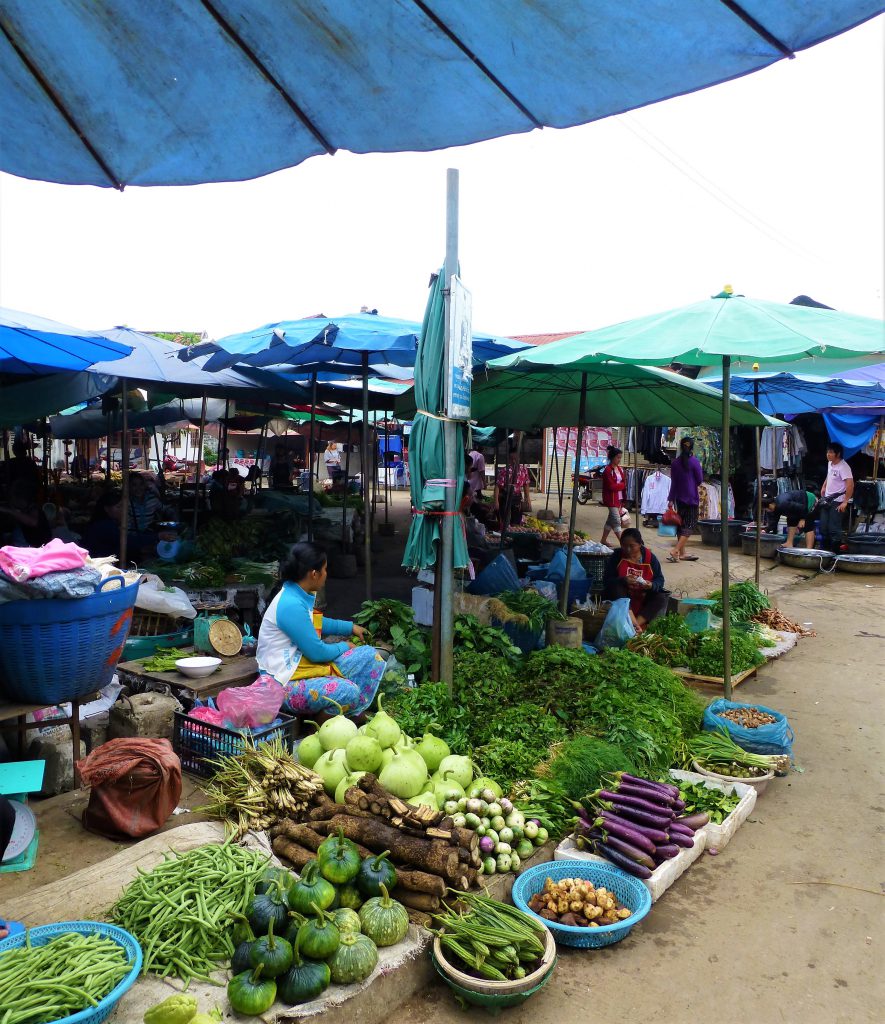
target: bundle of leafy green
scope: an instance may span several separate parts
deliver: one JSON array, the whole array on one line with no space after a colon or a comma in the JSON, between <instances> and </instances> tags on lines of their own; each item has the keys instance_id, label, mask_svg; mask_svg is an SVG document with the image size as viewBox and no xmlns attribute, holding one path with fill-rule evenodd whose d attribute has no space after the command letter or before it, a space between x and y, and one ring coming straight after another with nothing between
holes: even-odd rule
<instances>
[{"instance_id":1,"label":"bundle of leafy green","mask_svg":"<svg viewBox=\"0 0 885 1024\"><path fill-rule=\"evenodd\" d=\"M771 607L768 597L760 591L753 581L749 581L733 584L729 587L730 612L730 620L732 624L748 620L758 613ZM712 592L709 597L716 601L713 610L715 615L722 617L724 609L722 603L723 591L719 589Z\"/></svg>"},{"instance_id":2,"label":"bundle of leafy green","mask_svg":"<svg viewBox=\"0 0 885 1024\"><path fill-rule=\"evenodd\" d=\"M709 630L697 635L689 661L690 672L700 675L715 677L722 677L724 672L724 637L721 630ZM730 644L732 673L737 674L759 665L765 661L752 635L736 629L732 634Z\"/></svg>"}]
</instances>

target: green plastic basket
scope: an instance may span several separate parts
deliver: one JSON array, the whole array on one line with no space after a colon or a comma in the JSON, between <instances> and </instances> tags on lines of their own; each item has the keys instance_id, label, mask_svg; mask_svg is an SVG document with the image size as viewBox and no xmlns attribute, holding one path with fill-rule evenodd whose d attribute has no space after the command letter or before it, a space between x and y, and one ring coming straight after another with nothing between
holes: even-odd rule
<instances>
[{"instance_id":1,"label":"green plastic basket","mask_svg":"<svg viewBox=\"0 0 885 1024\"><path fill-rule=\"evenodd\" d=\"M554 972L552 967L535 987L522 992L509 994L486 993L478 992L462 987L449 976L440 965L434 955L432 961L437 972L445 983L451 988L459 1002L474 1005L485 1009L494 1015L502 1009L521 1004L539 991L548 983Z\"/></svg>"},{"instance_id":2,"label":"green plastic basket","mask_svg":"<svg viewBox=\"0 0 885 1024\"><path fill-rule=\"evenodd\" d=\"M152 636L132 637L127 640L124 646L123 659L127 661L149 658L159 650L169 648L182 648L190 646L193 640L193 626L176 632Z\"/></svg>"}]
</instances>

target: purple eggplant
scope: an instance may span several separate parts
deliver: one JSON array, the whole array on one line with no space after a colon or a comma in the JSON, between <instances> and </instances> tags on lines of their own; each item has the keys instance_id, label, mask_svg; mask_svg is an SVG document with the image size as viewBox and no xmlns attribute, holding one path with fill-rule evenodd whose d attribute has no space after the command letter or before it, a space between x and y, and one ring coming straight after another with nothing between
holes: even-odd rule
<instances>
[{"instance_id":1,"label":"purple eggplant","mask_svg":"<svg viewBox=\"0 0 885 1024\"><path fill-rule=\"evenodd\" d=\"M687 849L692 847L694 841L692 837L689 837L679 832L671 831L670 834L670 843Z\"/></svg>"},{"instance_id":2,"label":"purple eggplant","mask_svg":"<svg viewBox=\"0 0 885 1024\"><path fill-rule=\"evenodd\" d=\"M594 795L603 800L608 800L632 807L640 811L668 819L675 817L672 810L652 803L644 799L603 790Z\"/></svg>"},{"instance_id":3,"label":"purple eggplant","mask_svg":"<svg viewBox=\"0 0 885 1024\"><path fill-rule=\"evenodd\" d=\"M627 796L644 800L655 805L662 805L672 809L674 802L673 798L662 791L655 791L634 785L620 782L614 791L620 796Z\"/></svg>"},{"instance_id":4,"label":"purple eggplant","mask_svg":"<svg viewBox=\"0 0 885 1024\"><path fill-rule=\"evenodd\" d=\"M649 854L653 853L655 845L653 841L637 830L619 822L597 818L594 825L603 829L623 841L627 842Z\"/></svg>"},{"instance_id":5,"label":"purple eggplant","mask_svg":"<svg viewBox=\"0 0 885 1024\"><path fill-rule=\"evenodd\" d=\"M607 846L600 846L598 851L616 866L637 877L644 879L650 878L652 874L652 870L645 866L637 863L624 856L617 851Z\"/></svg>"},{"instance_id":6,"label":"purple eggplant","mask_svg":"<svg viewBox=\"0 0 885 1024\"><path fill-rule=\"evenodd\" d=\"M696 831L708 824L710 819L708 814L700 812L694 814L675 819L677 823Z\"/></svg>"},{"instance_id":7,"label":"purple eggplant","mask_svg":"<svg viewBox=\"0 0 885 1024\"><path fill-rule=\"evenodd\" d=\"M646 786L646 788L659 789L677 799L680 794L678 788L674 785L667 783L650 780L635 776L625 772L616 773L618 778L629 784Z\"/></svg>"},{"instance_id":8,"label":"purple eggplant","mask_svg":"<svg viewBox=\"0 0 885 1024\"><path fill-rule=\"evenodd\" d=\"M673 820L668 827L668 831L671 835L675 832L689 837L690 839L694 834L694 830L683 824Z\"/></svg>"},{"instance_id":9,"label":"purple eggplant","mask_svg":"<svg viewBox=\"0 0 885 1024\"><path fill-rule=\"evenodd\" d=\"M612 825L617 825L631 830L643 836L653 843L668 842L668 832L663 829L659 829L633 822L604 810L601 815L604 827L608 828Z\"/></svg>"},{"instance_id":10,"label":"purple eggplant","mask_svg":"<svg viewBox=\"0 0 885 1024\"><path fill-rule=\"evenodd\" d=\"M659 829L665 830L672 818L654 814L648 813L617 801L606 801L599 804L602 809L613 813L629 821Z\"/></svg>"},{"instance_id":11,"label":"purple eggplant","mask_svg":"<svg viewBox=\"0 0 885 1024\"><path fill-rule=\"evenodd\" d=\"M653 870L655 863L650 855L626 842L623 841L610 834L603 836L600 841L603 846L608 850L615 850L636 863L641 864Z\"/></svg>"},{"instance_id":12,"label":"purple eggplant","mask_svg":"<svg viewBox=\"0 0 885 1024\"><path fill-rule=\"evenodd\" d=\"M665 860L674 858L679 854L680 849L677 845L671 844L667 844L658 846L653 857L659 863Z\"/></svg>"},{"instance_id":13,"label":"purple eggplant","mask_svg":"<svg viewBox=\"0 0 885 1024\"><path fill-rule=\"evenodd\" d=\"M682 799L677 798L673 802L671 806L674 811L677 815L683 811L684 811L686 804Z\"/></svg>"}]
</instances>

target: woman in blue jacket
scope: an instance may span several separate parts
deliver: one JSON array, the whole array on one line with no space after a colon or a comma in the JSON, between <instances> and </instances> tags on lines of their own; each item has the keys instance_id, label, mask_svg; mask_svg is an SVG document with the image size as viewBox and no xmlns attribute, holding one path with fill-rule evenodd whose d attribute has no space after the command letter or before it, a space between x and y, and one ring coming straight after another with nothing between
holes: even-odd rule
<instances>
[{"instance_id":1,"label":"woman in blue jacket","mask_svg":"<svg viewBox=\"0 0 885 1024\"><path fill-rule=\"evenodd\" d=\"M349 621L327 618L314 609L316 593L325 583L327 576L327 555L313 543L298 543L291 549L288 559L281 567L282 588L268 606L259 631L257 657L260 672L276 679L286 690L286 705L296 714L336 710L332 702L339 704L345 713L353 715L368 709L375 697L385 666L385 660L372 646L356 646L349 639L330 644L322 638L329 636L364 637L364 628Z\"/></svg>"}]
</instances>

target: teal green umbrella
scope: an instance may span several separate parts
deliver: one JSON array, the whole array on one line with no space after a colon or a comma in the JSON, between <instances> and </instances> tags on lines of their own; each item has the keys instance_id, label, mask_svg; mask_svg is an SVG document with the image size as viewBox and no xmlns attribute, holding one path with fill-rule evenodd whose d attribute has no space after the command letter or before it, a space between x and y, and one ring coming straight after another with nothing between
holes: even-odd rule
<instances>
[{"instance_id":1,"label":"teal green umbrella","mask_svg":"<svg viewBox=\"0 0 885 1024\"><path fill-rule=\"evenodd\" d=\"M881 361L875 354L885 351L885 324L880 320L823 308L770 302L733 294L729 287L714 297L693 304L590 331L544 346L544 356L562 362L591 364L607 359L643 364L669 364L675 362L703 366L716 365L724 357L742 361L792 363L791 372L812 372L811 363L824 368L829 360L841 359L840 368L850 365L843 360L856 359L856 365ZM496 366L511 365L519 359L519 353L493 361Z\"/></svg>"},{"instance_id":2,"label":"teal green umbrella","mask_svg":"<svg viewBox=\"0 0 885 1024\"><path fill-rule=\"evenodd\" d=\"M578 359L565 361L567 353L551 351L553 344L490 362L488 375L477 374L472 386L471 415L478 423L526 430L577 423L582 382L582 376L586 376L586 400L588 421L608 426L679 425L718 426L722 415L722 393L718 390L696 382L667 369L606 362L590 364ZM765 426L776 423L745 400L731 401L731 418L734 425ZM509 364L506 369L492 369L504 362Z\"/></svg>"},{"instance_id":3,"label":"teal green umbrella","mask_svg":"<svg viewBox=\"0 0 885 1024\"><path fill-rule=\"evenodd\" d=\"M432 283L421 331L415 367L415 383L414 392L416 408L409 444L409 460L411 499L416 513L411 524L402 565L412 569L428 569L436 565L441 531L441 513L445 512L446 497L443 422L440 418L444 402L445 362L444 326L445 306L443 288L446 277L444 268ZM454 568L464 568L469 563L464 531L458 522L454 531ZM459 489L465 473L463 431L463 424L457 423L456 472L452 485ZM454 505L459 508L461 495L457 492Z\"/></svg>"}]
</instances>

